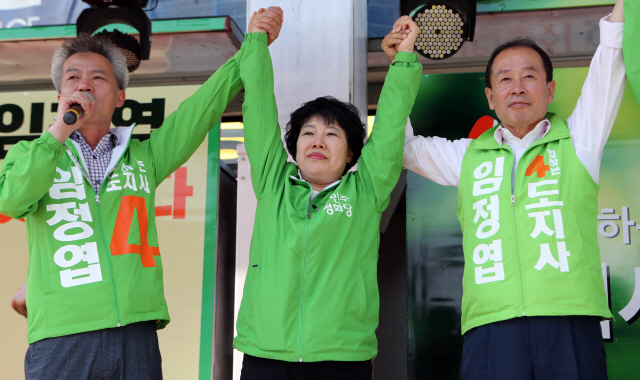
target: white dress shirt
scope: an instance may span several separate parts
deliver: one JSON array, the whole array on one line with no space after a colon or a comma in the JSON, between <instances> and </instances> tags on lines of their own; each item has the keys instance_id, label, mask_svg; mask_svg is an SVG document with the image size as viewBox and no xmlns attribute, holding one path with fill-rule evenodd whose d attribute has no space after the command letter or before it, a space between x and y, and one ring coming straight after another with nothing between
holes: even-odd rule
<instances>
[{"instance_id":1,"label":"white dress shirt","mask_svg":"<svg viewBox=\"0 0 640 380\"><path fill-rule=\"evenodd\" d=\"M567 124L577 156L598 184L600 165L604 147L612 129L623 96L626 79L624 64L622 56L622 45L623 23L609 22L607 16L600 21L600 43L591 62L588 74L575 108L567 120ZM405 130L404 159L404 167L440 184L450 186L459 186L460 175L463 157L467 148L472 140L467 138L453 141L437 137L415 136L409 119ZM515 162L512 172L512 187L515 180L515 170L522 155L531 144L546 135L550 128L550 122L544 118L534 129L521 139L514 136L506 129L501 126L496 129L494 136L499 144L507 144L514 153Z\"/></svg>"}]
</instances>

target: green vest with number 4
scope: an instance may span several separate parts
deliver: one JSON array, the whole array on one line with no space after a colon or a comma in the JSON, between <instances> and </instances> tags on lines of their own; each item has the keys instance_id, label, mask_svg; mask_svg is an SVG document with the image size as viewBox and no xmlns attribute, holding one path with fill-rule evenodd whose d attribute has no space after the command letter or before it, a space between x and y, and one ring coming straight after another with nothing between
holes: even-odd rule
<instances>
[{"instance_id":1,"label":"green vest with number 4","mask_svg":"<svg viewBox=\"0 0 640 380\"><path fill-rule=\"evenodd\" d=\"M27 277L28 340L30 344L42 339L123 326L142 321L156 321L158 329L166 326L170 319L164 295L163 272L155 220L155 192L160 183L187 161L198 148L219 119L227 104L243 87L239 74L240 63L245 50L243 48L163 121L162 127L156 130L144 142L132 137L134 126L112 128L120 143L112 151L111 160L99 188L94 190L81 147L69 138L63 145L48 132L31 142L21 141L10 149L0 167L0 213L15 218L25 218L29 248L29 265ZM192 252L181 252L186 257Z\"/></svg>"},{"instance_id":2,"label":"green vest with number 4","mask_svg":"<svg viewBox=\"0 0 640 380\"><path fill-rule=\"evenodd\" d=\"M563 120L553 114L547 114L551 124L549 132L529 147L522 156L516 169L515 185L512 191L512 171L515 157L509 146L497 142L493 134L497 127L490 129L470 144L463 159L459 192L458 216L462 227L465 264L463 281L462 320L462 333L481 325L523 316L589 315L610 318L602 273L597 236L597 200L599 187L576 155L568 128Z\"/></svg>"}]
</instances>

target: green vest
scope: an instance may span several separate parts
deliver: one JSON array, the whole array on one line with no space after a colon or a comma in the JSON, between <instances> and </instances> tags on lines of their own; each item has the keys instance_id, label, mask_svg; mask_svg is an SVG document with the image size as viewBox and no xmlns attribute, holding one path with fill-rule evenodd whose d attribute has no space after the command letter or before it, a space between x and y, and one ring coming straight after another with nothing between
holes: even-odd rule
<instances>
[{"instance_id":1,"label":"green vest","mask_svg":"<svg viewBox=\"0 0 640 380\"><path fill-rule=\"evenodd\" d=\"M568 129L564 121L552 114L547 114L551 124L549 132L526 150L519 162L513 192L511 187L514 156L507 144L499 144L494 137L495 126L470 144L463 159L459 192L458 216L462 227L465 264L463 281L462 320L462 333L485 324L522 316L592 315L607 318L611 317L606 298L597 239L597 199L599 187L576 155Z\"/></svg>"}]
</instances>

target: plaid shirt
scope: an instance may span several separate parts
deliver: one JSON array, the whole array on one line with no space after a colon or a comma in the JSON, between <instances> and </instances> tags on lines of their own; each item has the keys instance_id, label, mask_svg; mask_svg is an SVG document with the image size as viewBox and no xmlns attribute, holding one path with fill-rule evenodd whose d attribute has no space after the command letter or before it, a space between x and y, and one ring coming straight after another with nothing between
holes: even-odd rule
<instances>
[{"instance_id":1,"label":"plaid shirt","mask_svg":"<svg viewBox=\"0 0 640 380\"><path fill-rule=\"evenodd\" d=\"M107 169L112 157L112 151L119 143L118 136L111 132L104 136L100 141L94 150L87 144L82 136L78 131L74 131L70 136L70 139L76 142L80 145L82 151L89 175L92 181L92 186L96 194L97 194L105 175Z\"/></svg>"}]
</instances>

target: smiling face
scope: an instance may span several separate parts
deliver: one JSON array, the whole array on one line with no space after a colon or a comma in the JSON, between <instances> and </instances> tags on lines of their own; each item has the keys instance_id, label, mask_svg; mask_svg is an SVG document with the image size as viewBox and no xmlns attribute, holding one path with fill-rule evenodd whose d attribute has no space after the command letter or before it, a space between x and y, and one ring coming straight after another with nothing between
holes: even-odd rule
<instances>
[{"instance_id":1,"label":"smiling face","mask_svg":"<svg viewBox=\"0 0 640 380\"><path fill-rule=\"evenodd\" d=\"M491 109L495 111L503 126L516 135L521 137L533 129L544 117L548 109L548 104L553 101L555 86L555 82L551 81L547 83L542 59L536 51L527 47L516 47L506 49L498 54L493 63L491 77L491 88L486 88L485 92Z\"/></svg>"},{"instance_id":2,"label":"smiling face","mask_svg":"<svg viewBox=\"0 0 640 380\"><path fill-rule=\"evenodd\" d=\"M68 96L77 91L81 91L91 93L95 107L92 113L83 126L86 125L97 124L102 125L106 124L110 125L114 109L123 105L125 98L125 92L119 88L116 77L113 71L113 67L108 59L101 55L96 53L78 53L69 57L63 64L61 86L59 96Z\"/></svg>"},{"instance_id":3,"label":"smiling face","mask_svg":"<svg viewBox=\"0 0 640 380\"><path fill-rule=\"evenodd\" d=\"M302 178L311 184L314 190L320 190L342 177L347 163L353 159L353 154L349 148L345 131L336 123L326 124L321 116L313 116L303 124L296 145L297 149L295 159L298 165Z\"/></svg>"}]
</instances>

